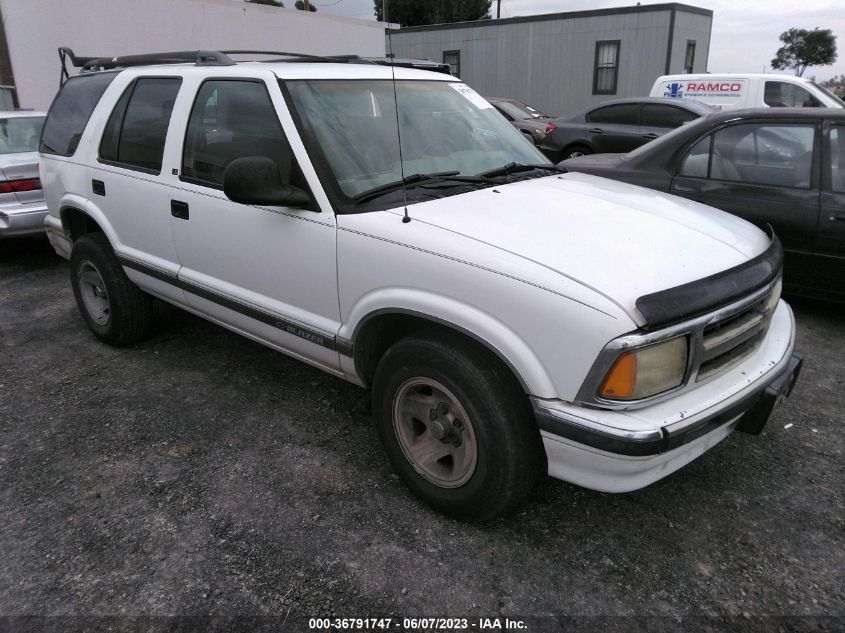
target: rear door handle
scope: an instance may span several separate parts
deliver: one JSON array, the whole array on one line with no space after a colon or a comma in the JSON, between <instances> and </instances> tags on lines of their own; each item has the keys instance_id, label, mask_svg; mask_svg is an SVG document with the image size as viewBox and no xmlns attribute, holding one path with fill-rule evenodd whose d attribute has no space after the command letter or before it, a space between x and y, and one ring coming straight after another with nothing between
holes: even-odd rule
<instances>
[{"instance_id":1,"label":"rear door handle","mask_svg":"<svg viewBox=\"0 0 845 633\"><path fill-rule=\"evenodd\" d=\"M105 196L105 186L103 181L95 179L92 179L92 191L95 195Z\"/></svg>"},{"instance_id":2,"label":"rear door handle","mask_svg":"<svg viewBox=\"0 0 845 633\"><path fill-rule=\"evenodd\" d=\"M174 217L185 220L189 220L189 207L187 203L181 201L175 200L171 200L171 215Z\"/></svg>"},{"instance_id":3,"label":"rear door handle","mask_svg":"<svg viewBox=\"0 0 845 633\"><path fill-rule=\"evenodd\" d=\"M659 136L658 134L654 133L646 133L648 134L643 134L642 137L648 139L652 140L658 138Z\"/></svg>"},{"instance_id":4,"label":"rear door handle","mask_svg":"<svg viewBox=\"0 0 845 633\"><path fill-rule=\"evenodd\" d=\"M830 221L836 221L845 222L845 216L836 216L830 215L832 216L829 216Z\"/></svg>"},{"instance_id":5,"label":"rear door handle","mask_svg":"<svg viewBox=\"0 0 845 633\"><path fill-rule=\"evenodd\" d=\"M588 129L588 132L591 133L595 134L599 134L603 133L603 129L597 128L591 128L593 129Z\"/></svg>"}]
</instances>

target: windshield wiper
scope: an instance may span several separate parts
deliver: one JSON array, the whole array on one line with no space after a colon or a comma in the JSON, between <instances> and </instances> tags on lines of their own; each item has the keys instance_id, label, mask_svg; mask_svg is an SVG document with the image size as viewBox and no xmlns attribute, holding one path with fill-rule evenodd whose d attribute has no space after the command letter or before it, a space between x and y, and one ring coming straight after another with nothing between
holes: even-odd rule
<instances>
[{"instance_id":1,"label":"windshield wiper","mask_svg":"<svg viewBox=\"0 0 845 633\"><path fill-rule=\"evenodd\" d=\"M527 164L512 162L501 167L495 168L478 174L478 177L485 178L493 178L498 176L509 175L515 173L534 170L540 170L553 171L559 173L565 173L565 169L552 164Z\"/></svg>"},{"instance_id":2,"label":"windshield wiper","mask_svg":"<svg viewBox=\"0 0 845 633\"><path fill-rule=\"evenodd\" d=\"M460 176L460 171L446 171L434 173L424 174L418 173L407 176L400 180L395 181L383 184L355 195L352 199L358 202L365 202L382 195L406 188L420 185L429 182L439 182L453 181L461 183L476 183L487 184L486 179L480 176Z\"/></svg>"}]
</instances>

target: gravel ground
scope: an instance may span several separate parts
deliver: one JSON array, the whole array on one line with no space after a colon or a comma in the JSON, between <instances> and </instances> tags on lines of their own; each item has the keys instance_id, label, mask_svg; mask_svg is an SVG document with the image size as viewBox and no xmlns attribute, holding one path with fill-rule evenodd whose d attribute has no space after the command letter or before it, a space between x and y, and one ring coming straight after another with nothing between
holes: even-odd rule
<instances>
[{"instance_id":1,"label":"gravel ground","mask_svg":"<svg viewBox=\"0 0 845 633\"><path fill-rule=\"evenodd\" d=\"M521 619L531 631L674 627L740 630L843 630L845 626L845 467L842 423L845 309L819 303L793 302L799 325L797 349L808 356L798 386L758 438L737 433L682 471L642 491L621 495L601 494L548 478L517 514L480 527L441 517L414 499L392 473L370 423L368 393L172 307L157 304L151 338L129 349L108 348L90 335L76 309L65 264L42 239L0 242L0 616L0 630L86 630L95 625L113 630L257 630L307 630L310 616L394 617L393 630L401 630L402 617L461 616L478 630L487 618Z\"/></svg>"}]
</instances>

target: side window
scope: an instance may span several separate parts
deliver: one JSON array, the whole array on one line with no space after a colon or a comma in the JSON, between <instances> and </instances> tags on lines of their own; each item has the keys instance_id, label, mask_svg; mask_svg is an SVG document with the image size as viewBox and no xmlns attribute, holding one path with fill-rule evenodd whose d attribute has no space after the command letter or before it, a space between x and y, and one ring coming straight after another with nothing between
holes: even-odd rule
<instances>
[{"instance_id":1,"label":"side window","mask_svg":"<svg viewBox=\"0 0 845 633\"><path fill-rule=\"evenodd\" d=\"M764 102L771 107L821 107L822 103L807 90L800 86L789 83L777 81L766 81L764 89Z\"/></svg>"},{"instance_id":2,"label":"side window","mask_svg":"<svg viewBox=\"0 0 845 633\"><path fill-rule=\"evenodd\" d=\"M712 178L775 186L810 188L815 129L814 125L764 124L749 123L731 126L718 131L714 135L710 172Z\"/></svg>"},{"instance_id":3,"label":"side window","mask_svg":"<svg viewBox=\"0 0 845 633\"><path fill-rule=\"evenodd\" d=\"M117 73L93 73L74 77L67 80L54 100L47 117L41 139L40 152L64 156L73 156L90 117L103 94Z\"/></svg>"},{"instance_id":4,"label":"side window","mask_svg":"<svg viewBox=\"0 0 845 633\"><path fill-rule=\"evenodd\" d=\"M164 147L172 111L181 83L181 78L139 78L128 88L116 105L107 123L100 146L100 159L105 162L113 163L130 168L159 173L161 169Z\"/></svg>"},{"instance_id":5,"label":"side window","mask_svg":"<svg viewBox=\"0 0 845 633\"><path fill-rule=\"evenodd\" d=\"M834 192L845 193L845 126L836 126L831 128L830 135L831 173L831 185Z\"/></svg>"},{"instance_id":6,"label":"side window","mask_svg":"<svg viewBox=\"0 0 845 633\"><path fill-rule=\"evenodd\" d=\"M623 125L638 125L638 104L620 104L599 108L587 114L586 119L588 123L620 124Z\"/></svg>"},{"instance_id":7,"label":"side window","mask_svg":"<svg viewBox=\"0 0 845 633\"><path fill-rule=\"evenodd\" d=\"M451 74L455 77L460 78L461 75L460 50L449 50L444 52L442 57L443 63L449 64Z\"/></svg>"},{"instance_id":8,"label":"side window","mask_svg":"<svg viewBox=\"0 0 845 633\"><path fill-rule=\"evenodd\" d=\"M684 71L685 74L689 74L693 73L695 57L696 41L694 40L688 40L685 54Z\"/></svg>"},{"instance_id":9,"label":"side window","mask_svg":"<svg viewBox=\"0 0 845 633\"><path fill-rule=\"evenodd\" d=\"M681 176L706 178L709 174L709 164L712 135L708 135L696 143L690 150L683 162L680 172Z\"/></svg>"},{"instance_id":10,"label":"side window","mask_svg":"<svg viewBox=\"0 0 845 633\"><path fill-rule=\"evenodd\" d=\"M621 40L596 41L594 67L593 94L616 94L619 65L620 46Z\"/></svg>"},{"instance_id":11,"label":"side window","mask_svg":"<svg viewBox=\"0 0 845 633\"><path fill-rule=\"evenodd\" d=\"M676 128L685 123L693 120L698 117L693 113L678 107L665 105L647 103L643 104L642 115L642 125L652 127Z\"/></svg>"},{"instance_id":12,"label":"side window","mask_svg":"<svg viewBox=\"0 0 845 633\"><path fill-rule=\"evenodd\" d=\"M243 80L210 80L203 83L199 90L192 109L187 129L182 164L182 179L221 189L224 171L230 162L238 158L252 156L266 156L276 162L284 179L294 185L305 189L304 180L299 171L266 88L262 82Z\"/></svg>"}]
</instances>

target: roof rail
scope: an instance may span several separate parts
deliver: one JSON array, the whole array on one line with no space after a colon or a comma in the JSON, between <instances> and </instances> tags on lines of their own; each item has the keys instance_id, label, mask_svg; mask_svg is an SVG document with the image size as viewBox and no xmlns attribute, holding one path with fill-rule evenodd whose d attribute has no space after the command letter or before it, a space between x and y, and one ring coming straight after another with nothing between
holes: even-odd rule
<instances>
[{"instance_id":1,"label":"roof rail","mask_svg":"<svg viewBox=\"0 0 845 633\"><path fill-rule=\"evenodd\" d=\"M451 68L449 64L444 62L437 62L425 59L408 59L388 57L383 58L371 57L360 58L360 63L371 63L380 65L410 68L433 71L451 75Z\"/></svg>"},{"instance_id":2,"label":"roof rail","mask_svg":"<svg viewBox=\"0 0 845 633\"><path fill-rule=\"evenodd\" d=\"M331 62L335 63L361 59L356 55L322 56L318 55L294 52L256 50L225 50L220 52L227 55L271 55L311 61ZM291 62L296 60L287 60Z\"/></svg>"},{"instance_id":3,"label":"roof rail","mask_svg":"<svg viewBox=\"0 0 845 633\"><path fill-rule=\"evenodd\" d=\"M61 65L60 86L69 78L68 61L82 73L138 66L164 64L193 63L198 66L228 66L237 64L230 55L269 55L287 58L283 61L294 62L298 61L373 64L423 69L450 74L449 64L427 60L361 57L357 55L322 56L303 53L276 51L248 50L204 51L183 51L109 57L78 57L70 47L59 47L58 51Z\"/></svg>"},{"instance_id":4,"label":"roof rail","mask_svg":"<svg viewBox=\"0 0 845 633\"><path fill-rule=\"evenodd\" d=\"M58 47L61 66L61 74L60 83L64 83L69 77L66 60L70 60L72 66L79 68L81 73L119 68L159 64L172 64L193 62L197 65L222 66L233 65L237 63L224 53L217 51L184 51L131 55L115 57L78 57L69 47Z\"/></svg>"}]
</instances>

